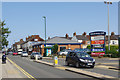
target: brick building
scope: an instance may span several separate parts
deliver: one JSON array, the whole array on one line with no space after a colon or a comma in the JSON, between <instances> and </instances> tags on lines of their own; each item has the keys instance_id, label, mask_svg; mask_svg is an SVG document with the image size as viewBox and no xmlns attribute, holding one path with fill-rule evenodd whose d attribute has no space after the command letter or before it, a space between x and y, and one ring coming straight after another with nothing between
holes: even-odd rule
<instances>
[{"instance_id":1,"label":"brick building","mask_svg":"<svg viewBox=\"0 0 120 80\"><path fill-rule=\"evenodd\" d=\"M15 42L12 47L13 47L13 50L16 51L21 48L22 48L21 45L23 43L24 43L23 39L19 39L21 40L19 42Z\"/></svg>"},{"instance_id":2,"label":"brick building","mask_svg":"<svg viewBox=\"0 0 120 80\"><path fill-rule=\"evenodd\" d=\"M40 42L45 40L40 37L38 36L40 35L32 35L27 37L26 36L26 41L21 44L23 51L26 51L30 54L31 53L33 49L32 50L32 45L39 43L42 43Z\"/></svg>"},{"instance_id":3,"label":"brick building","mask_svg":"<svg viewBox=\"0 0 120 80\"><path fill-rule=\"evenodd\" d=\"M82 48L82 47L81 43L80 43L76 41L70 40L68 36L66 34L66 37L54 37L50 39L49 38L46 42L46 47L51 47L56 44L58 44L58 52L64 49L70 49L74 50L76 48ZM43 40L43 42L33 45L33 50L39 52L43 55L44 51L44 47L45 43Z\"/></svg>"}]
</instances>

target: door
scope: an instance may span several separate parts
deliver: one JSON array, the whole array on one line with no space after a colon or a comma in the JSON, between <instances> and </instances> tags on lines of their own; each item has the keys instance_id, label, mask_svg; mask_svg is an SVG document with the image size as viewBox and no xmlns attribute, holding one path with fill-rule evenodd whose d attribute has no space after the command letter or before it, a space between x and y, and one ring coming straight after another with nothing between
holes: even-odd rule
<instances>
[{"instance_id":1,"label":"door","mask_svg":"<svg viewBox=\"0 0 120 80\"><path fill-rule=\"evenodd\" d=\"M75 64L76 64L77 60L77 58L76 53L73 53L72 58L72 63Z\"/></svg>"}]
</instances>

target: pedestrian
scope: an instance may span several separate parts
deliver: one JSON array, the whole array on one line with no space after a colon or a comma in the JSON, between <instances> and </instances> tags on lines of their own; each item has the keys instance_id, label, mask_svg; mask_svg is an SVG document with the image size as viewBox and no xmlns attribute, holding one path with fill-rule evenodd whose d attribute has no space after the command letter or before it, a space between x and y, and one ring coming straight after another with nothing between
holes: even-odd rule
<instances>
[{"instance_id":1,"label":"pedestrian","mask_svg":"<svg viewBox=\"0 0 120 80\"><path fill-rule=\"evenodd\" d=\"M6 63L6 56L4 52L2 58L2 63Z\"/></svg>"}]
</instances>

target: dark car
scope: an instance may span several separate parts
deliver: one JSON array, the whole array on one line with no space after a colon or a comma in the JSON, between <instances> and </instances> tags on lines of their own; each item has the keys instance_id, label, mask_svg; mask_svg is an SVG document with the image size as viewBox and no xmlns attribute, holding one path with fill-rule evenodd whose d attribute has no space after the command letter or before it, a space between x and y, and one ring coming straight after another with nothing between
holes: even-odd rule
<instances>
[{"instance_id":1,"label":"dark car","mask_svg":"<svg viewBox=\"0 0 120 80\"><path fill-rule=\"evenodd\" d=\"M83 66L84 67L89 67L94 68L95 62L95 58L94 60L91 56L90 58L90 55L85 52L72 51L67 54L65 62L67 66L68 65L69 67L69 64L72 64L76 66L77 67Z\"/></svg>"},{"instance_id":2,"label":"dark car","mask_svg":"<svg viewBox=\"0 0 120 80\"><path fill-rule=\"evenodd\" d=\"M35 59L35 56L38 55L38 60L42 59L42 55L38 52L33 52L30 57L31 59Z\"/></svg>"}]
</instances>

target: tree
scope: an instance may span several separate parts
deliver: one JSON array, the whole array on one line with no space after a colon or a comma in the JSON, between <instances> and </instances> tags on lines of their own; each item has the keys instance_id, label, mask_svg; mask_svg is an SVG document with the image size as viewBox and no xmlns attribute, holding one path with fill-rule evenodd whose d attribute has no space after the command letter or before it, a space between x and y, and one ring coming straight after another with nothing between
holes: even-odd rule
<instances>
[{"instance_id":1,"label":"tree","mask_svg":"<svg viewBox=\"0 0 120 80\"><path fill-rule=\"evenodd\" d=\"M1 22L0 20L0 40L2 41L0 41L2 44L1 46L0 44L0 49L4 48L8 46L9 41L7 41L7 39L9 35L11 32L10 30L9 32L9 28L5 28L4 26L6 25L5 20Z\"/></svg>"},{"instance_id":2,"label":"tree","mask_svg":"<svg viewBox=\"0 0 120 80\"><path fill-rule=\"evenodd\" d=\"M58 45L56 43L53 47L53 54L57 54L58 49Z\"/></svg>"}]
</instances>

